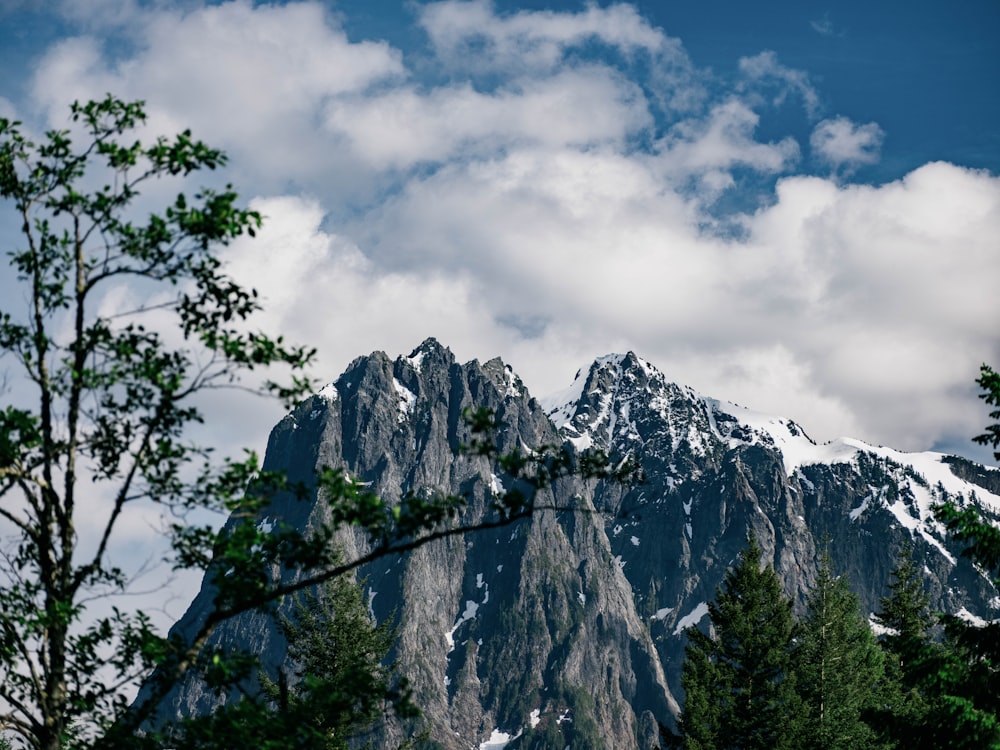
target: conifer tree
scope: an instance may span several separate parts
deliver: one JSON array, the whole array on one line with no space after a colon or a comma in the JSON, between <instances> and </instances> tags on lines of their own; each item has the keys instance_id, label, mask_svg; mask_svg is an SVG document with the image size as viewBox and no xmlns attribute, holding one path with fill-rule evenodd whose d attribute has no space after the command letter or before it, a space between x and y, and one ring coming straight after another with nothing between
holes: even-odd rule
<instances>
[{"instance_id":1,"label":"conifer tree","mask_svg":"<svg viewBox=\"0 0 1000 750\"><path fill-rule=\"evenodd\" d=\"M280 620L281 631L288 643L287 666L279 667L276 676L260 674L261 690L223 706L211 714L187 720L164 741L172 750L225 750L238 747L284 750L291 747L319 750L347 750L351 741L368 731L391 712L401 719L414 718L420 713L411 702L405 680L394 680L392 665L385 661L397 635L390 620L375 624L365 604L362 585L349 576L340 576L321 585L317 590L297 594L291 615Z\"/></svg>"},{"instance_id":2,"label":"conifer tree","mask_svg":"<svg viewBox=\"0 0 1000 750\"><path fill-rule=\"evenodd\" d=\"M938 616L945 629L944 643L924 646L918 655L922 658L921 685L934 708L925 724L931 724L932 731L922 733L948 740L951 747L1000 749L1000 619L980 625L948 614ZM945 523L953 538L968 544L962 555L972 559L992 579L995 586L1000 588L1000 529L983 516L974 503L961 508L951 500L934 507L935 517ZM1000 373L984 364L977 383L982 389L980 396L992 409L988 416L994 421L974 442L1000 449ZM1000 461L1000 450L994 451L994 457Z\"/></svg>"},{"instance_id":3,"label":"conifer tree","mask_svg":"<svg viewBox=\"0 0 1000 750\"><path fill-rule=\"evenodd\" d=\"M885 705L873 715L873 721L880 727L883 737L917 747L933 747L933 744L921 744L923 733L919 730L926 722L931 707L919 685L919 676L924 661L921 655L925 648L933 648L930 637L933 621L929 608L929 598L923 587L911 546L907 544L902 548L898 565L892 572L889 584L890 596L880 598L880 611L874 615L874 621L886 630L879 640L885 654Z\"/></svg>"},{"instance_id":4,"label":"conifer tree","mask_svg":"<svg viewBox=\"0 0 1000 750\"><path fill-rule=\"evenodd\" d=\"M889 652L895 656L901 667L907 667L907 660L912 658L918 646L928 640L933 621L929 608L929 597L923 587L923 582L913 558L913 548L908 544L902 550L899 563L892 573L893 580L888 584L891 595L880 599L881 610L874 618L877 623L887 629L883 642Z\"/></svg>"},{"instance_id":5,"label":"conifer tree","mask_svg":"<svg viewBox=\"0 0 1000 750\"><path fill-rule=\"evenodd\" d=\"M680 723L684 747L693 750L740 748L744 750L777 750L794 747L801 704L795 692L790 660L793 632L792 602L783 592L777 575L771 566L762 568L760 563L762 552L752 534L735 567L728 572L709 610L713 632L710 636L692 627L687 630L689 641L682 677L686 700Z\"/></svg>"},{"instance_id":6,"label":"conifer tree","mask_svg":"<svg viewBox=\"0 0 1000 750\"><path fill-rule=\"evenodd\" d=\"M939 616L945 626L945 638L936 642L931 637L932 619L914 561L907 549L890 585L893 595L882 600L882 610L875 619L892 630L882 641L888 656L888 710L879 717L883 730L902 747L932 750L942 747L976 749L1000 748L1000 720L997 713L1000 679L988 646L978 639L989 634L996 624L982 628L971 627L953 616Z\"/></svg>"},{"instance_id":7,"label":"conifer tree","mask_svg":"<svg viewBox=\"0 0 1000 750\"><path fill-rule=\"evenodd\" d=\"M410 702L405 680L397 686L386 658L396 639L396 631L390 618L377 625L366 607L363 596L363 583L355 583L352 576L343 576L323 584L315 593L307 592L299 597L291 618L282 619L281 629L289 644L288 655L295 670L287 687L285 673L280 670L276 680L264 679L264 691L281 713L295 713L298 717L296 724L308 726L324 738L323 749L346 750L349 739L375 725L391 705L399 718L409 718L417 715L416 707Z\"/></svg>"},{"instance_id":8,"label":"conifer tree","mask_svg":"<svg viewBox=\"0 0 1000 750\"><path fill-rule=\"evenodd\" d=\"M795 656L797 689L805 704L803 746L823 750L850 750L881 747L875 732L862 718L875 706L882 678L884 657L867 622L861 613L858 597L849 589L845 578L833 576L829 554L823 553L816 582L808 600L806 616L801 624Z\"/></svg>"}]
</instances>

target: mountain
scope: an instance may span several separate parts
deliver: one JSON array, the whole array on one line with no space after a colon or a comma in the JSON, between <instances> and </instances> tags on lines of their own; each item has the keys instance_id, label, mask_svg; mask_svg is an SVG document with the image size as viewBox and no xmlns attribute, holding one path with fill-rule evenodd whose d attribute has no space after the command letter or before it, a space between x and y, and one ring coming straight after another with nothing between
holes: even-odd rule
<instances>
[{"instance_id":1,"label":"mountain","mask_svg":"<svg viewBox=\"0 0 1000 750\"><path fill-rule=\"evenodd\" d=\"M682 697L679 678L685 647L684 627L702 622L716 589L752 530L799 608L815 577L818 549L826 538L835 569L848 576L868 613L876 610L901 547L909 541L925 573L933 608L987 619L997 616L1000 598L989 581L968 562L930 514L932 503L949 497L1000 518L1000 472L938 453L904 453L846 438L819 446L792 420L769 417L680 387L634 353L602 357L578 374L569 390L543 403L532 397L512 369L499 360L458 364L449 350L430 338L408 356L393 360L380 352L355 360L341 377L289 413L271 432L264 468L287 470L293 479L309 482L317 466L342 466L385 497L397 498L407 491L441 490L468 496L463 522L487 518L495 491L511 479L484 458L457 454L459 445L470 440L462 409L481 405L493 410L500 422L499 449L564 443L635 458L642 466L645 481L635 485L572 478L558 482L538 499L545 505L583 507L579 512L544 511L507 527L436 541L406 555L381 558L359 572L376 618L399 617L400 635L395 657L410 680L431 737L442 748L658 748L658 724L673 727ZM269 618L254 612L227 622L214 636L216 642L250 646L270 669L282 662L285 646ZM322 516L324 505L279 497L255 523L269 524L280 518L305 530ZM208 710L215 698L193 679L174 691L164 709L166 717ZM208 613L213 592L207 582L174 632L190 632ZM392 747L404 730L389 723L373 737L375 747ZM345 531L341 542L348 557L366 552L366 540Z\"/></svg>"}]
</instances>

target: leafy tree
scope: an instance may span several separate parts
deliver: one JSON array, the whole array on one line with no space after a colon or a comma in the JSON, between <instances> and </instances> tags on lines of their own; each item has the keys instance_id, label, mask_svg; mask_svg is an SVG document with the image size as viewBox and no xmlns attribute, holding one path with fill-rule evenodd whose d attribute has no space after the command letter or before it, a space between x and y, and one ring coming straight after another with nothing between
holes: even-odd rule
<instances>
[{"instance_id":1,"label":"leafy tree","mask_svg":"<svg viewBox=\"0 0 1000 750\"><path fill-rule=\"evenodd\" d=\"M607 476L607 462L598 454L580 457L550 446L499 457L486 435L495 426L487 413L472 414L472 452L495 462L520 481L497 502L496 515L474 525L455 524L462 497L376 498L334 467L323 470L316 480L329 504L328 523L305 538L296 528L280 527L267 534L252 521L279 490L312 496L280 475L262 473L252 453L241 460L213 461L210 447L190 443L188 428L202 420L197 398L218 388L237 388L276 396L290 403L311 388L303 372L315 353L251 329L250 320L259 307L255 290L242 288L224 273L216 250L261 226L261 215L241 207L232 187L178 196L162 210L140 218L136 202L141 190L159 178L179 179L226 164L225 155L184 133L143 144L134 133L146 121L143 103L107 98L70 107L73 130L50 130L38 144L25 137L19 123L0 117L0 197L12 207L22 228L21 247L7 254L22 293L5 299L0 314L0 353L16 366L15 386L0 397L0 522L13 541L0 558L0 730L38 750L139 743L136 731L150 716L160 699L190 669L201 669L215 686L233 685L253 671L253 660L205 648L220 621L332 579L384 554L409 550L443 536L502 525L535 512L534 491L568 473ZM180 519L170 529L173 566L209 570L218 589L214 611L187 641L163 639L143 612L94 612L94 600L127 592L131 575L108 560L124 515L140 507ZM330 541L345 524L367 532L371 551L359 559L340 561ZM192 509L211 509L247 520L221 529L186 522ZM258 386L246 378L274 364L289 368L288 386L268 379ZM127 711L125 694L155 668L146 701ZM122 311L109 296L126 285L147 302ZM81 543L82 517L103 519L93 547ZM273 577L275 567L296 574ZM24 309L6 307L24 299Z\"/></svg>"},{"instance_id":2,"label":"leafy tree","mask_svg":"<svg viewBox=\"0 0 1000 750\"><path fill-rule=\"evenodd\" d=\"M140 221L127 218L141 187L150 180L223 166L226 157L185 133L144 146L125 137L145 120L141 103L124 103L109 96L102 101L72 105L72 119L87 141L76 149L68 130L49 131L40 145L25 138L16 122L0 118L0 196L11 203L22 225L23 247L8 254L28 306L23 312L0 310L0 352L11 356L34 393L34 406L7 404L0 411L0 516L18 540L4 557L0 601L0 726L14 731L27 745L48 750L94 738L124 707L121 689L147 672L166 648L143 613L119 612L86 619L86 603L96 596L125 591L130 575L109 563L108 549L123 513L141 505L166 508L229 507L255 468L252 460L213 467L205 449L184 442L184 428L201 418L192 401L198 393L232 384L242 372L282 362L298 372L310 361L313 352L246 329L244 323L258 307L256 296L224 275L212 250L260 227L261 216L238 206L235 192L203 190L190 202L182 193L162 212ZM172 313L185 343L176 347L150 323L152 306L117 314L101 310L108 290L134 279L169 290L170 298L155 308ZM82 546L78 532L82 513L104 516L95 550ZM267 382L259 390L292 398L309 384L298 376L289 389ZM181 479L192 466L193 482ZM86 193L83 184L100 186Z\"/></svg>"},{"instance_id":3,"label":"leafy tree","mask_svg":"<svg viewBox=\"0 0 1000 750\"><path fill-rule=\"evenodd\" d=\"M879 747L876 732L862 719L876 706L883 676L883 655L867 622L861 613L858 597L849 589L845 578L833 576L829 554L823 553L816 581L808 599L806 616L800 625L795 652L796 685L805 705L805 719L803 727L803 746L818 749L855 749Z\"/></svg>"},{"instance_id":4,"label":"leafy tree","mask_svg":"<svg viewBox=\"0 0 1000 750\"><path fill-rule=\"evenodd\" d=\"M780 582L772 567L761 567L761 549L752 535L735 567L728 572L714 602L709 604L712 634L708 635L693 627L686 631L689 638L682 674L685 702L680 722L683 746L692 750L706 750L738 748L745 750L771 750L794 747L802 703L795 693L791 667L793 633L792 602L782 591Z\"/></svg>"}]
</instances>

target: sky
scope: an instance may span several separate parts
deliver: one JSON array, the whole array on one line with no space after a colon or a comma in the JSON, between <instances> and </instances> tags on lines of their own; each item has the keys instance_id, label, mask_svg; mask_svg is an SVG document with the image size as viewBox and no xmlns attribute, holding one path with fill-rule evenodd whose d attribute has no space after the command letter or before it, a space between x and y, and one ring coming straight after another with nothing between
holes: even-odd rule
<instances>
[{"instance_id":1,"label":"sky","mask_svg":"<svg viewBox=\"0 0 1000 750\"><path fill-rule=\"evenodd\" d=\"M993 0L961 2L642 2L505 1L188 2L184 0L0 0L0 116L16 117L34 132L67 126L68 103L113 94L147 101L149 134L191 130L231 156L226 172L206 179L232 183L266 218L263 232L224 251L231 274L260 291L266 306L259 325L319 349L315 377L333 381L353 358L377 350L404 355L430 335L450 347L460 361L503 357L537 397L567 387L577 370L602 354L634 350L677 381L709 395L795 419L818 442L845 435L906 450L942 450L987 459L970 441L988 422L974 382L981 362L1000 365L1000 96L1000 6ZM260 402L240 408L225 401L211 412L210 439L260 448L281 410ZM17 222L0 210L0 241L16 242ZM14 298L11 278L0 270L0 297Z\"/></svg>"}]
</instances>

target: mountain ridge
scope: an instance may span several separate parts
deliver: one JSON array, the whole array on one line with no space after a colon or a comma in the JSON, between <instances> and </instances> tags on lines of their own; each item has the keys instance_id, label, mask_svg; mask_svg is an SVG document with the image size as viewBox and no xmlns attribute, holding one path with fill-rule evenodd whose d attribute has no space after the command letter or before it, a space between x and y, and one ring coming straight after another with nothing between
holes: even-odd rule
<instances>
[{"instance_id":1,"label":"mountain ridge","mask_svg":"<svg viewBox=\"0 0 1000 750\"><path fill-rule=\"evenodd\" d=\"M543 491L543 505L583 508L583 513L540 512L507 528L433 542L402 557L382 558L360 570L372 612L381 620L398 611L401 634L395 656L412 684L432 739L448 750L483 747L540 748L557 738L574 747L658 747L658 724L673 727L682 698L679 679L687 626L701 623L717 586L752 530L799 608L814 579L818 540L828 535L833 563L856 587L866 612L874 612L902 544L913 542L935 608L995 618L1000 598L929 515L931 502L946 498L980 505L995 517L1000 498L988 490L997 471L969 462L943 462L942 454L906 454L848 439L817 446L791 419L765 417L679 386L633 352L597 358L558 399L535 400L510 366L497 359L461 363L435 339L427 339L407 356L392 359L380 352L354 360L341 376L288 414L271 433L264 465L306 480L319 465L342 466L387 499L423 489L466 495L463 523L487 518L496 490L510 480L496 464L457 452L469 436L461 414L469 407L487 407L497 416L499 450L563 443L633 456L642 464L646 481L634 486L569 478ZM283 645L263 619L237 618L220 630L218 643L260 643L262 662L272 669L283 660ZM254 522L287 521L306 528L323 506L318 497L308 508L280 498ZM209 696L194 682L183 685L169 704L167 715L209 710ZM366 539L345 529L340 542L349 557L369 550ZM406 730L390 721L375 737L375 747L390 747ZM208 603L203 590L177 628L201 618Z\"/></svg>"}]
</instances>

